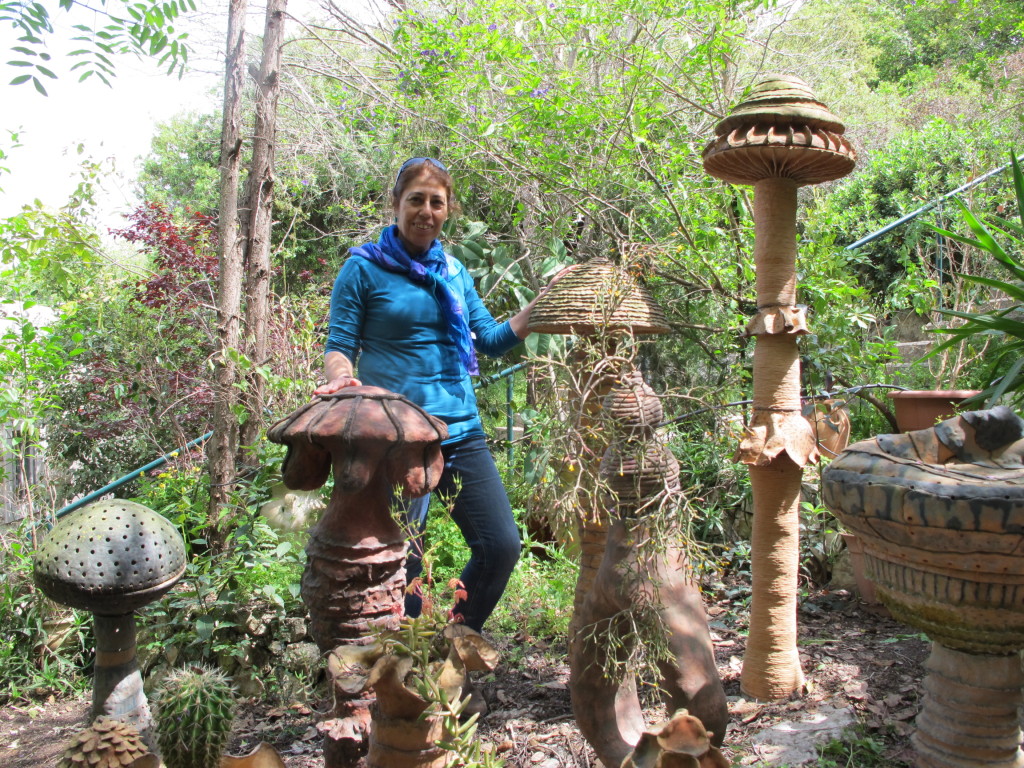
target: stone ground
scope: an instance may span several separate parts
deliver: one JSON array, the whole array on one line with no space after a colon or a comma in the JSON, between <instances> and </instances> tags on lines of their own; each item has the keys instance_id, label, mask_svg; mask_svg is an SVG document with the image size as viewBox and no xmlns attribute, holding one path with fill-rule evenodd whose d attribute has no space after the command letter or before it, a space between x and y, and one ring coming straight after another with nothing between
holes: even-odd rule
<instances>
[{"instance_id":1,"label":"stone ground","mask_svg":"<svg viewBox=\"0 0 1024 768\"><path fill-rule=\"evenodd\" d=\"M807 680L806 693L785 702L761 703L744 698L739 691L739 674L744 647L745 614L741 608L748 590L741 585L722 590L709 601L709 618L714 635L717 663L729 697L732 717L723 752L736 766L795 766L816 764L815 746L856 722L884 751L884 765L896 768L912 764L909 737L919 704L920 684L929 645L923 636L842 590L813 592L802 600L800 610L800 651ZM569 672L563 648L532 637L492 637L506 660L483 686L492 711L481 723L480 738L512 768L592 768L595 756L574 725L567 686ZM63 746L84 721L88 711L88 700L48 700L0 710L0 764L6 768L36 768L55 765ZM243 754L265 739L279 749L288 768L319 768L323 764L316 727L317 704L295 702L272 706L252 699L243 702L235 726L231 752ZM665 712L654 705L646 713L650 722L661 720Z\"/></svg>"}]
</instances>

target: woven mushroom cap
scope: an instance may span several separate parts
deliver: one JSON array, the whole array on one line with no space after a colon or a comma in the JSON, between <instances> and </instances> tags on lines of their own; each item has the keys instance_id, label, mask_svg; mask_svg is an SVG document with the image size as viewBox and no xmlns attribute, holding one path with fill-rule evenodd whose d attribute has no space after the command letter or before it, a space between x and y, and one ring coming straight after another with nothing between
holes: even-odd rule
<instances>
[{"instance_id":1,"label":"woven mushroom cap","mask_svg":"<svg viewBox=\"0 0 1024 768\"><path fill-rule=\"evenodd\" d=\"M597 336L606 331L623 330L638 334L663 334L670 330L663 312L646 288L624 270L617 267L608 259L599 257L585 263L562 278L537 302L532 311L528 328L533 332L587 336Z\"/></svg>"},{"instance_id":2,"label":"woven mushroom cap","mask_svg":"<svg viewBox=\"0 0 1024 768\"><path fill-rule=\"evenodd\" d=\"M653 436L655 428L663 421L664 414L660 398L643 379L639 371L632 371L620 377L618 382L604 398L601 414L611 424L614 436L632 439Z\"/></svg>"},{"instance_id":3,"label":"woven mushroom cap","mask_svg":"<svg viewBox=\"0 0 1024 768\"><path fill-rule=\"evenodd\" d=\"M738 105L716 128L716 136L703 151L704 168L709 174L734 184L751 184L766 178L791 178L799 185L816 184L846 176L855 166L855 152L843 135L845 127L822 103L816 100L806 83L796 77L778 76L764 81L755 86L747 100Z\"/></svg>"},{"instance_id":4,"label":"woven mushroom cap","mask_svg":"<svg viewBox=\"0 0 1024 768\"><path fill-rule=\"evenodd\" d=\"M123 615L142 607L165 593L179 580L185 569L185 549L183 539L175 526L161 515L138 503L115 499L93 503L60 519L41 544L34 558L34 575L36 583L47 596L59 603L103 615Z\"/></svg>"}]
</instances>

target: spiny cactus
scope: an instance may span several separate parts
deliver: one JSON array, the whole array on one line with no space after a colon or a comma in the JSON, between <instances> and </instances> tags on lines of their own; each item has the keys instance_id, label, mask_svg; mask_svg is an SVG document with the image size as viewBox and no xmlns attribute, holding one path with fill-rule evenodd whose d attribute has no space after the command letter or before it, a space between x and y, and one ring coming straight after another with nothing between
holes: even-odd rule
<instances>
[{"instance_id":1,"label":"spiny cactus","mask_svg":"<svg viewBox=\"0 0 1024 768\"><path fill-rule=\"evenodd\" d=\"M235 691L229 679L221 671L205 667L194 666L176 670L167 676L160 687L156 720L157 743L166 768L218 768L229 737L236 705Z\"/></svg>"},{"instance_id":2,"label":"spiny cactus","mask_svg":"<svg viewBox=\"0 0 1024 768\"><path fill-rule=\"evenodd\" d=\"M143 742L137 729L132 726L109 717L102 716L95 719L91 725L76 736L60 758L58 768L119 768L127 767L150 752Z\"/></svg>"}]
</instances>

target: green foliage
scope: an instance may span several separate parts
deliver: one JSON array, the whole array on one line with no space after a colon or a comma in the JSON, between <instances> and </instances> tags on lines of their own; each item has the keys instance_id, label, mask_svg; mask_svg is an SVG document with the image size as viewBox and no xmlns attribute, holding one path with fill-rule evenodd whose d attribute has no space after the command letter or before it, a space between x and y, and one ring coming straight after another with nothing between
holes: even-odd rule
<instances>
[{"instance_id":1,"label":"green foliage","mask_svg":"<svg viewBox=\"0 0 1024 768\"><path fill-rule=\"evenodd\" d=\"M68 71L78 73L80 82L94 76L108 85L115 74L115 64L111 57L132 53L157 59L161 66L167 65L168 73L183 72L188 56L187 33L176 31L172 24L183 12L196 10L195 0L119 0L108 5L107 0L98 0L94 23L73 23L69 55L75 62ZM0 3L0 23L10 23L20 36L10 51L18 57L7 61L8 65L22 72L10 81L11 86L31 82L40 94L47 95L43 79L57 79L51 55L46 50L55 33L53 11L71 12L78 4L73 0L57 0L56 8L49 8L41 2L16 1Z\"/></svg>"},{"instance_id":2,"label":"green foliage","mask_svg":"<svg viewBox=\"0 0 1024 768\"><path fill-rule=\"evenodd\" d=\"M0 625L5 629L0 635L0 703L23 702L52 695L71 695L87 689L90 683L89 672L93 642L89 614L57 605L44 596L35 586L32 575L33 523L26 524L0 531Z\"/></svg>"},{"instance_id":3,"label":"green foliage","mask_svg":"<svg viewBox=\"0 0 1024 768\"><path fill-rule=\"evenodd\" d=\"M986 253L1008 275L1009 280L977 275L963 275L965 281L987 290L975 300L979 303L988 302L1002 293L1005 302L992 309L981 308L971 311L939 309L944 316L958 319L963 322L938 330L951 337L931 351L926 357L933 357L953 347L967 343L982 344L991 342L985 353L984 378L985 390L972 401L987 400L987 407L992 407L1002 396L1018 405L1024 398L1024 251L1024 178L1016 156L1011 154L1013 180L1018 212L1022 224L992 216L988 217L989 227L963 203L957 199L961 214L974 236L961 235L936 227L932 228L941 235Z\"/></svg>"},{"instance_id":4,"label":"green foliage","mask_svg":"<svg viewBox=\"0 0 1024 768\"><path fill-rule=\"evenodd\" d=\"M572 613L575 589L579 566L576 557L567 553L559 543L538 542L525 535L523 554L510 579L509 584L490 621L492 630L529 640L558 641L566 637Z\"/></svg>"},{"instance_id":5,"label":"green foliage","mask_svg":"<svg viewBox=\"0 0 1024 768\"><path fill-rule=\"evenodd\" d=\"M1011 0L888 0L868 5L870 38L877 51L874 61L877 71L877 82L912 85L926 70L944 68L956 69L968 77L992 83L989 77L992 63L1008 53L1019 49L1024 41L1024 23L1019 4Z\"/></svg>"},{"instance_id":6,"label":"green foliage","mask_svg":"<svg viewBox=\"0 0 1024 768\"><path fill-rule=\"evenodd\" d=\"M305 612L299 596L301 575L306 561L300 535L277 533L256 510L269 495L268 486L279 479L276 475L283 447L260 441L257 470L235 501L247 514L236 516L228 533L224 552L209 550L207 510L208 488L206 473L199 466L172 467L140 482L140 493L135 499L160 513L179 526L186 543L186 569L181 584L147 609L140 622L146 629L146 643L154 647L174 646L186 659L211 661L225 656L243 660L250 650L245 639L238 636L243 617L238 609L256 601L273 607L278 617Z\"/></svg>"},{"instance_id":7,"label":"green foliage","mask_svg":"<svg viewBox=\"0 0 1024 768\"><path fill-rule=\"evenodd\" d=\"M155 721L156 738L162 760L168 768L217 768L227 745L236 708L235 691L228 678L219 670L202 667L189 667L172 671L161 684Z\"/></svg>"},{"instance_id":8,"label":"green foliage","mask_svg":"<svg viewBox=\"0 0 1024 768\"><path fill-rule=\"evenodd\" d=\"M817 204L810 213L804 236L812 242L832 243L844 247L883 227L997 165L999 142L978 129L966 130L936 118L918 130L902 132L888 143L885 150L869 157L866 165ZM909 306L922 315L941 302L940 291L948 291L958 272L969 271L960 252L941 253L928 227L918 218L853 251L843 250L847 268L861 279L880 313ZM975 190L978 205L984 208L1000 197L998 184Z\"/></svg>"},{"instance_id":9,"label":"green foliage","mask_svg":"<svg viewBox=\"0 0 1024 768\"><path fill-rule=\"evenodd\" d=\"M219 206L219 188L220 180L219 159L220 119L217 114L188 113L176 116L165 122L157 125L149 151L144 158L136 183L140 199L165 205L179 215L191 210L214 216Z\"/></svg>"},{"instance_id":10,"label":"green foliage","mask_svg":"<svg viewBox=\"0 0 1024 768\"><path fill-rule=\"evenodd\" d=\"M819 760L815 765L819 768L895 768L891 756L885 755L885 744L870 735L863 735L855 731L849 731L839 738L831 741L819 748Z\"/></svg>"}]
</instances>

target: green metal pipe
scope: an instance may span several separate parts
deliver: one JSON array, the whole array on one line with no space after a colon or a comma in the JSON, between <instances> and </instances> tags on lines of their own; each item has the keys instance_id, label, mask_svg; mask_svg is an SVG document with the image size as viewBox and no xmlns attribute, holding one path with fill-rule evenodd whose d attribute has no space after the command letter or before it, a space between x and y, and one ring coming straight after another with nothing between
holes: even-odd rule
<instances>
[{"instance_id":1,"label":"green metal pipe","mask_svg":"<svg viewBox=\"0 0 1024 768\"><path fill-rule=\"evenodd\" d=\"M59 518L98 499L104 495L135 479L149 471L161 466L194 446L207 440L213 435L212 430L187 444L182 448L168 453L138 469L67 505L56 512L54 517Z\"/></svg>"}]
</instances>

